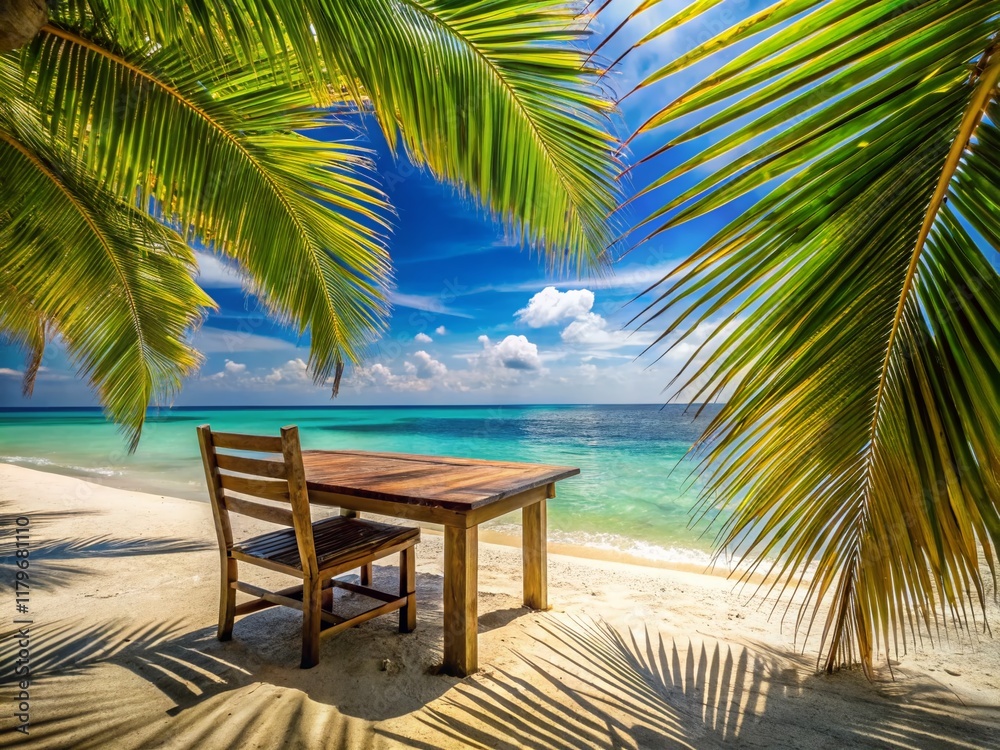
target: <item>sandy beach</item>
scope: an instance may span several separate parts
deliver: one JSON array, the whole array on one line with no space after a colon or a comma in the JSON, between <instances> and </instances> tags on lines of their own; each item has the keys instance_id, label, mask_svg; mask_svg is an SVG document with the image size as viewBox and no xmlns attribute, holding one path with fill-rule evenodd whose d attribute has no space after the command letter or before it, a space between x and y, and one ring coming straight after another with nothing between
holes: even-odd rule
<instances>
[{"instance_id":1,"label":"sandy beach","mask_svg":"<svg viewBox=\"0 0 1000 750\"><path fill-rule=\"evenodd\" d=\"M418 627L414 634L398 635L394 618L379 618L323 642L319 668L298 670L300 615L278 607L237 620L232 642L216 641L217 554L209 504L116 489L9 465L0 465L0 513L3 517L3 629L0 745L46 748L478 748L861 747L1000 747L1000 636L977 635L955 633L881 661L876 681L869 684L859 671L817 674L815 638L804 645L793 638L793 615L781 623L781 612L720 576L552 554L549 565L551 612L533 612L520 606L520 550L509 546L483 543L480 552L480 673L462 680L436 674L442 647L442 545L440 536L428 531L417 549ZM17 691L12 674L20 647L14 628L13 518L31 521L29 735L14 732ZM376 580L392 586L395 568L376 568ZM1000 626L1000 610L990 589L989 620Z\"/></svg>"}]
</instances>

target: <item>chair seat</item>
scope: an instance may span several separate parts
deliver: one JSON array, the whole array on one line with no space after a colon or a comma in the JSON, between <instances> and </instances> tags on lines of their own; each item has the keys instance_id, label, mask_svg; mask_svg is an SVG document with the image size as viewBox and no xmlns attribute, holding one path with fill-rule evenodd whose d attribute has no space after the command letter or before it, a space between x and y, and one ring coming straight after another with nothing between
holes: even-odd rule
<instances>
[{"instance_id":1,"label":"chair seat","mask_svg":"<svg viewBox=\"0 0 1000 750\"><path fill-rule=\"evenodd\" d=\"M313 533L319 570L335 567L354 559L378 554L382 550L389 549L407 540L419 538L420 529L386 524L363 519L337 516L313 523ZM300 570L302 567L294 528L289 528L252 537L233 547L233 552L260 559L267 560Z\"/></svg>"}]
</instances>

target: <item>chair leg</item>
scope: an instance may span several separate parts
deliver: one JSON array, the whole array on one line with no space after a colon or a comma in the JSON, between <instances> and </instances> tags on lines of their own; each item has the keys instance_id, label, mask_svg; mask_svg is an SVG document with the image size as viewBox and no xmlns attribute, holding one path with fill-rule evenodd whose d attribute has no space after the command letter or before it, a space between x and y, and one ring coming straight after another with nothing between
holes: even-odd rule
<instances>
[{"instance_id":1,"label":"chair leg","mask_svg":"<svg viewBox=\"0 0 1000 750\"><path fill-rule=\"evenodd\" d=\"M227 556L222 559L221 572L220 603L219 625L217 636L219 641L226 641L231 640L235 614L235 606L236 590L230 585L238 579L237 561Z\"/></svg>"},{"instance_id":2,"label":"chair leg","mask_svg":"<svg viewBox=\"0 0 1000 750\"><path fill-rule=\"evenodd\" d=\"M372 563L364 564L360 569L360 584L364 586L370 586L373 578L373 567Z\"/></svg>"},{"instance_id":3,"label":"chair leg","mask_svg":"<svg viewBox=\"0 0 1000 750\"><path fill-rule=\"evenodd\" d=\"M319 661L319 640L321 627L322 583L321 578L303 580L303 620L301 668L306 669L316 666Z\"/></svg>"},{"instance_id":4,"label":"chair leg","mask_svg":"<svg viewBox=\"0 0 1000 750\"><path fill-rule=\"evenodd\" d=\"M406 596L407 602L399 611L399 632L412 632L416 627L416 603L415 580L415 549L413 545L400 552L400 578L399 597Z\"/></svg>"}]
</instances>

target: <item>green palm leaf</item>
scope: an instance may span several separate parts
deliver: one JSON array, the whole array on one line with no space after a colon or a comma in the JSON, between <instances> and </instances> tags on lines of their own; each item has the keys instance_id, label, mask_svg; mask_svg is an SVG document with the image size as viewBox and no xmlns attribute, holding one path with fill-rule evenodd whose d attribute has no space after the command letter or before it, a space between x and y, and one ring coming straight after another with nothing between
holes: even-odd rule
<instances>
[{"instance_id":1,"label":"green palm leaf","mask_svg":"<svg viewBox=\"0 0 1000 750\"><path fill-rule=\"evenodd\" d=\"M0 160L5 176L0 192L4 215L0 227L0 327L30 352L25 386L29 388L40 361L47 324L60 333L68 351L99 394L110 415L122 425L134 449L150 402L170 396L201 360L185 339L211 301L191 279L195 256L176 233L101 188L77 164L39 140L35 134L39 124L27 117L28 110L0 106Z\"/></svg>"},{"instance_id":2,"label":"green palm leaf","mask_svg":"<svg viewBox=\"0 0 1000 750\"><path fill-rule=\"evenodd\" d=\"M613 239L606 220L617 202L614 162L610 157L613 142L602 123L610 105L593 89L593 80L600 71L586 63L585 52L567 44L581 40L585 32L568 4L531 1L409 0L391 3L380 0L359 0L351 3L329 2L318 26L320 39L331 40L325 56L372 95L373 106L392 145L397 126L409 154L443 178L469 188L493 214L520 230L522 241L548 251L551 263L580 270L593 266Z\"/></svg>"},{"instance_id":3,"label":"green palm leaf","mask_svg":"<svg viewBox=\"0 0 1000 750\"><path fill-rule=\"evenodd\" d=\"M601 73L580 45L588 33L574 3L549 0L308 0L299 4L259 0L233 0L191 8L182 3L146 4L136 13L119 0L101 0L90 4L103 10L88 22L100 28L100 18L114 18L116 31L136 40L165 36L177 40L190 55L205 48L228 50L246 63L262 51L273 70L295 66L320 106L348 99L359 108L373 111L390 146L404 145L411 160L474 195L491 213L520 234L523 243L545 251L552 265L587 269L602 258L615 236L607 220L618 200L614 139L607 131L612 106L596 82Z\"/></svg>"},{"instance_id":4,"label":"green palm leaf","mask_svg":"<svg viewBox=\"0 0 1000 750\"><path fill-rule=\"evenodd\" d=\"M318 383L324 381L344 358L356 361L382 328L387 255L373 227L379 224L386 205L370 185L371 171L368 156L352 144L318 142L296 132L328 123L329 119L312 107L309 92L228 59L203 58L212 67L193 66L191 58L171 46L137 55L116 52L73 31L47 26L21 58L26 80L22 94L43 107L53 141L69 144L94 178L126 200L135 195L139 206L154 203L163 219L237 261L273 314L296 322L310 334L312 371ZM82 96L68 95L73 90L94 93Z\"/></svg>"},{"instance_id":5,"label":"green palm leaf","mask_svg":"<svg viewBox=\"0 0 1000 750\"><path fill-rule=\"evenodd\" d=\"M658 133L689 114L702 118L653 150L712 135L702 151L643 187L643 195L659 195L696 168L719 156L723 164L641 221L645 236L655 235L769 185L771 189L667 277L643 321L666 321L664 335L684 337L705 321L719 321L698 368L690 367L680 383L695 386L697 401L725 397L727 402L702 438L706 506L732 510L717 539L751 567L771 570L781 591L810 572L798 624L808 629L823 604L831 605L821 636L828 670L858 658L870 675L876 651L935 634L943 614L967 628L986 595L981 558L993 572L1000 539L1000 345L1000 285L992 255L999 248L996 84L1000 70L993 40L1000 23L1000 3L951 0L932 2L800 2L785 0L720 34L647 77L644 87L779 23L783 24L650 118L639 132Z\"/></svg>"}]
</instances>

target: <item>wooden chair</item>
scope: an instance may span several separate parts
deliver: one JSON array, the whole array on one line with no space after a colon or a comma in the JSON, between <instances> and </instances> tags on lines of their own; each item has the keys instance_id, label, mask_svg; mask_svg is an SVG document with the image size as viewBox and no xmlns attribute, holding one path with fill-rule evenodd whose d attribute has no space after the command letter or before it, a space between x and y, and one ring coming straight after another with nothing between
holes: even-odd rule
<instances>
[{"instance_id":1,"label":"wooden chair","mask_svg":"<svg viewBox=\"0 0 1000 750\"><path fill-rule=\"evenodd\" d=\"M280 437L213 432L208 425L201 425L198 432L221 555L221 589L218 639L230 640L235 617L280 604L303 611L301 667L310 668L319 662L319 636L333 634L372 618L399 610L399 632L411 632L416 624L415 569L414 546L419 540L419 529L389 525L343 515L312 522L297 427L282 428ZM237 566L242 562L301 578L302 584L272 592L239 580ZM399 595L370 588L371 562L397 552L400 556ZM333 587L338 587L379 600L381 605L347 619L332 613ZM241 514L288 527L234 543L229 513ZM333 578L338 574L362 567L362 586ZM276 454L281 458L257 458L224 453L219 450ZM256 597L237 606L235 599L237 590ZM269 501L258 502L247 497Z\"/></svg>"}]
</instances>

